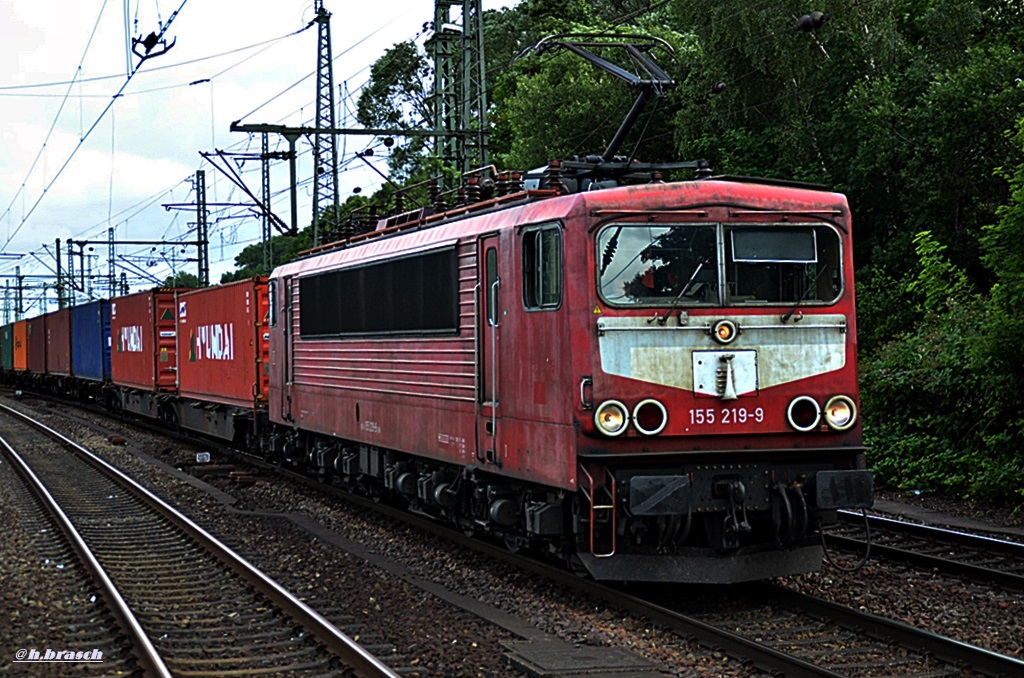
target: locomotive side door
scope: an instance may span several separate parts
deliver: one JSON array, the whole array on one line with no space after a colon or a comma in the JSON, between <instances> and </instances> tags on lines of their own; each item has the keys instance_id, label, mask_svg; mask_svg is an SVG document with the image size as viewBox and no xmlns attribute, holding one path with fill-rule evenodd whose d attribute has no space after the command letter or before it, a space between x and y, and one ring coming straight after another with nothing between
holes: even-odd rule
<instances>
[{"instance_id":1,"label":"locomotive side door","mask_svg":"<svg viewBox=\"0 0 1024 678\"><path fill-rule=\"evenodd\" d=\"M477 436L476 457L479 462L501 465L498 443L500 422L500 405L499 388L500 384L499 361L501 318L501 280L499 274L498 235L491 235L480 238L478 251L477 336Z\"/></svg>"}]
</instances>

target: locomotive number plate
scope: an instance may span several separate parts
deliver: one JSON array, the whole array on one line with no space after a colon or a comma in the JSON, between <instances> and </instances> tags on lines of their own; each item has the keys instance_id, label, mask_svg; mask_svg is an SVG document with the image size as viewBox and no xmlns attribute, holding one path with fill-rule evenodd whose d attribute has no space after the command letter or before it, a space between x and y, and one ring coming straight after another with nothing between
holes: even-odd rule
<instances>
[{"instance_id":1,"label":"locomotive number plate","mask_svg":"<svg viewBox=\"0 0 1024 678\"><path fill-rule=\"evenodd\" d=\"M689 424L693 426L716 425L722 426L756 424L763 423L765 419L765 411L763 407L728 406L719 406L721 407L693 408L689 410Z\"/></svg>"}]
</instances>

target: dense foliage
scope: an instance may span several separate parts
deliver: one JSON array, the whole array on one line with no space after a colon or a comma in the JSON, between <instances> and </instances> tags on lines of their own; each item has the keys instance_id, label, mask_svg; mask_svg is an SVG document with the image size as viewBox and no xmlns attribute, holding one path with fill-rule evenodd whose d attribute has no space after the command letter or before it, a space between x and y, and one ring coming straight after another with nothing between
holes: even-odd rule
<instances>
[{"instance_id":1,"label":"dense foliage","mask_svg":"<svg viewBox=\"0 0 1024 678\"><path fill-rule=\"evenodd\" d=\"M955 493L1018 506L1024 505L1024 402L1017 386L1024 376L1024 251L1019 244L1024 233L1024 69L1024 5L995 0L834 0L825 6L799 0L753 3L742 0L671 0L630 16L620 32L654 34L671 42L682 65L674 73L679 84L664 99L643 140L634 140L643 159L706 157L717 171L813 181L847 193L854 211L865 434L879 480L892 486ZM528 167L558 155L600 151L630 103L631 92L569 56L516 64L495 79L495 149L501 161ZM618 23L613 13L594 8L589 14L565 12L562 31ZM818 9L828 15L814 30L795 30L800 18ZM514 11L527 26L541 2L525 1Z\"/></svg>"},{"instance_id":2,"label":"dense foliage","mask_svg":"<svg viewBox=\"0 0 1024 678\"><path fill-rule=\"evenodd\" d=\"M688 0L642 1L523 0L514 7L486 13L492 158L501 168L528 169L555 157L602 152L636 96L627 85L568 53L523 54L545 34L605 30L657 36L673 46L676 58L661 62L679 84L646 111L621 151L644 160L707 158L718 172L815 181L847 194L854 212L862 399L870 457L880 481L896 487L945 491L1024 507L1024 398L1018 385L1024 382L1024 86L1024 3L1001 0L834 0L825 4L808 1ZM360 102L360 117L366 125L427 119L424 57L413 44L398 45L374 66L371 83ZM399 157L402 177L421 177L428 169L418 147ZM810 30L796 30L800 19L817 9L827 14Z\"/></svg>"}]
</instances>

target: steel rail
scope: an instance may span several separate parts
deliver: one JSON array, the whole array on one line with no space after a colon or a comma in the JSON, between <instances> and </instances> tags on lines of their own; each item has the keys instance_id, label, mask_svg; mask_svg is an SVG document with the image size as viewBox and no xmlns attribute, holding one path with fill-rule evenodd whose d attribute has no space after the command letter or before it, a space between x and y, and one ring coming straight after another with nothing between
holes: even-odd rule
<instances>
[{"instance_id":1,"label":"steel rail","mask_svg":"<svg viewBox=\"0 0 1024 678\"><path fill-rule=\"evenodd\" d=\"M482 553L547 578L567 587L661 624L678 634L692 637L704 646L719 649L733 658L749 661L759 668L792 677L837 677L846 675L724 629L692 616L659 605L642 596L636 596L610 586L577 576L564 570L508 551L500 546L484 543L440 523L353 495L294 472L284 472L286 476L344 498L351 502L384 514ZM944 661L970 667L982 674L991 676L1024 675L1024 661L924 630L767 584L754 583L748 586L759 595L766 595L852 630L908 648L921 649Z\"/></svg>"},{"instance_id":2,"label":"steel rail","mask_svg":"<svg viewBox=\"0 0 1024 678\"><path fill-rule=\"evenodd\" d=\"M121 483L134 495L195 540L298 622L348 665L361 678L399 678L396 673L342 632L333 624L201 527L115 467L57 431L0 402L0 410L36 428L71 449L96 468Z\"/></svg>"},{"instance_id":3,"label":"steel rail","mask_svg":"<svg viewBox=\"0 0 1024 678\"><path fill-rule=\"evenodd\" d=\"M113 615L127 635L141 667L147 675L171 678L171 674L163 660L119 591L71 521L40 479L11 445L0 436L0 446L8 459L46 511L54 520L98 586Z\"/></svg>"},{"instance_id":4,"label":"steel rail","mask_svg":"<svg viewBox=\"0 0 1024 678\"><path fill-rule=\"evenodd\" d=\"M867 515L872 528L881 528L923 538L940 540L974 548L996 551L1024 559L1024 543L1009 541L987 536L931 525L898 520L878 515ZM840 510L838 515L848 522L862 523L865 517L859 512Z\"/></svg>"},{"instance_id":5,"label":"steel rail","mask_svg":"<svg viewBox=\"0 0 1024 678\"><path fill-rule=\"evenodd\" d=\"M765 589L767 595L785 604L828 619L845 626L862 630L880 640L894 641L904 646L919 648L944 661L968 667L985 675L996 676L1024 675L1024 660L1005 655L883 617L819 599L772 584L761 584Z\"/></svg>"},{"instance_id":6,"label":"steel rail","mask_svg":"<svg viewBox=\"0 0 1024 678\"><path fill-rule=\"evenodd\" d=\"M919 539L924 539L1006 556L1024 561L1024 544L928 525L907 522L869 514L868 519L873 536L883 530ZM963 576L979 581L988 582L1016 589L1024 589L1024 575L983 566L969 562L886 545L873 540L871 545L872 553L896 561L955 575ZM841 535L826 535L826 541L839 547L852 550L863 548L863 540ZM864 517L859 514L846 514L840 510L840 515L844 520L863 521Z\"/></svg>"}]
</instances>

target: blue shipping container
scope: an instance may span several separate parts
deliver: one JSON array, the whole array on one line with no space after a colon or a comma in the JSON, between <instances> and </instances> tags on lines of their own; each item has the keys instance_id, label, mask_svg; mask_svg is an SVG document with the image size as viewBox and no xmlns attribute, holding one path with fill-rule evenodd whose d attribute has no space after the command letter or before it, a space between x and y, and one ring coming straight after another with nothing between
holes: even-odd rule
<instances>
[{"instance_id":1,"label":"blue shipping container","mask_svg":"<svg viewBox=\"0 0 1024 678\"><path fill-rule=\"evenodd\" d=\"M111 349L110 304L106 299L76 306L71 309L72 357L72 370L75 377L97 381L109 380L111 371Z\"/></svg>"}]
</instances>

